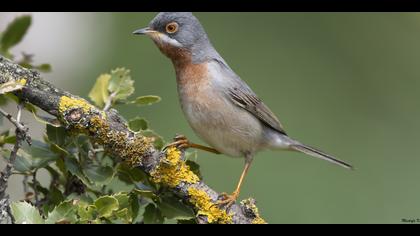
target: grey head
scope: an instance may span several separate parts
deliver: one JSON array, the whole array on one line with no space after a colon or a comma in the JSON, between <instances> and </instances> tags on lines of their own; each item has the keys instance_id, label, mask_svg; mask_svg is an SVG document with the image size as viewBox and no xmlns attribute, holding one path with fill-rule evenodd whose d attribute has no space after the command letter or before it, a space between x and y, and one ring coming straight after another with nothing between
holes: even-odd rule
<instances>
[{"instance_id":1,"label":"grey head","mask_svg":"<svg viewBox=\"0 0 420 236\"><path fill-rule=\"evenodd\" d=\"M203 27L197 18L190 12L161 12L151 21L148 27L134 31L133 33L139 35L146 35L150 37L164 54L173 60L177 60L180 59L181 52L187 52L189 56L191 56L193 62L199 62L213 57L218 58L220 57L211 44Z\"/></svg>"}]
</instances>

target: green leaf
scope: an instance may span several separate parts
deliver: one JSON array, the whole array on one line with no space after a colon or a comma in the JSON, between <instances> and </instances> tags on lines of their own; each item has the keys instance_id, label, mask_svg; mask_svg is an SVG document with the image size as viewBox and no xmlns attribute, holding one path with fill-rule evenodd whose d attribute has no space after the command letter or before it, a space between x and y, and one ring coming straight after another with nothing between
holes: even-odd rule
<instances>
[{"instance_id":1,"label":"green leaf","mask_svg":"<svg viewBox=\"0 0 420 236\"><path fill-rule=\"evenodd\" d=\"M161 211L157 208L156 208L154 204L151 203L146 206L145 211L143 215L143 220L145 224L161 224L164 222L164 218L162 215Z\"/></svg>"},{"instance_id":2,"label":"green leaf","mask_svg":"<svg viewBox=\"0 0 420 236\"><path fill-rule=\"evenodd\" d=\"M108 89L110 78L111 80L111 75L107 74L102 74L97 78L96 82L93 87L89 93L89 97L95 104L97 106L101 108L104 107L105 104L109 97L109 93Z\"/></svg>"},{"instance_id":3,"label":"green leaf","mask_svg":"<svg viewBox=\"0 0 420 236\"><path fill-rule=\"evenodd\" d=\"M7 99L4 95L0 94L0 106L3 106L7 104Z\"/></svg>"},{"instance_id":4,"label":"green leaf","mask_svg":"<svg viewBox=\"0 0 420 236\"><path fill-rule=\"evenodd\" d=\"M177 220L177 224L197 224L196 219L194 218L190 219L185 219L187 220L181 219Z\"/></svg>"},{"instance_id":5,"label":"green leaf","mask_svg":"<svg viewBox=\"0 0 420 236\"><path fill-rule=\"evenodd\" d=\"M77 220L76 214L77 208L73 203L74 202L73 200L69 200L61 203L56 207L54 209L51 213L49 213L45 223L49 224L62 223L75 223Z\"/></svg>"},{"instance_id":6,"label":"green leaf","mask_svg":"<svg viewBox=\"0 0 420 236\"><path fill-rule=\"evenodd\" d=\"M11 204L11 211L16 223L19 224L43 224L44 222L39 212L35 207L30 204L26 202L14 202L12 203Z\"/></svg>"},{"instance_id":7,"label":"green leaf","mask_svg":"<svg viewBox=\"0 0 420 236\"><path fill-rule=\"evenodd\" d=\"M131 102L139 106L151 105L153 104L161 101L161 98L158 96L152 95L148 95L146 96L142 96L138 97L133 101Z\"/></svg>"},{"instance_id":8,"label":"green leaf","mask_svg":"<svg viewBox=\"0 0 420 236\"><path fill-rule=\"evenodd\" d=\"M44 212L50 212L52 209L65 200L65 198L62 192L55 186L50 186L50 187L45 195L47 199L47 201L44 205ZM38 184L37 186L39 186Z\"/></svg>"},{"instance_id":9,"label":"green leaf","mask_svg":"<svg viewBox=\"0 0 420 236\"><path fill-rule=\"evenodd\" d=\"M65 143L67 133L65 129L62 127L56 127L49 125L46 126L46 131L49 142L50 141L58 145L59 146L63 146Z\"/></svg>"},{"instance_id":10,"label":"green leaf","mask_svg":"<svg viewBox=\"0 0 420 236\"><path fill-rule=\"evenodd\" d=\"M2 135L0 137L0 146L4 145L5 144L14 144L16 141L16 136L12 136Z\"/></svg>"},{"instance_id":11,"label":"green leaf","mask_svg":"<svg viewBox=\"0 0 420 236\"><path fill-rule=\"evenodd\" d=\"M130 120L128 124L130 129L135 132L137 132L141 130L146 130L148 127L148 123L145 119L140 117L136 117L136 118Z\"/></svg>"},{"instance_id":12,"label":"green leaf","mask_svg":"<svg viewBox=\"0 0 420 236\"><path fill-rule=\"evenodd\" d=\"M133 192L143 197L147 198L152 199L152 200L157 198L156 194L153 191L149 190L134 189Z\"/></svg>"},{"instance_id":13,"label":"green leaf","mask_svg":"<svg viewBox=\"0 0 420 236\"><path fill-rule=\"evenodd\" d=\"M119 192L121 193L117 193L112 196L115 197L117 199L119 206L120 209L127 208L129 207L129 195L127 193Z\"/></svg>"},{"instance_id":14,"label":"green leaf","mask_svg":"<svg viewBox=\"0 0 420 236\"><path fill-rule=\"evenodd\" d=\"M78 205L77 214L79 215L81 223L82 222L84 222L96 219L97 215L96 208L96 206L87 204L88 203L82 202Z\"/></svg>"},{"instance_id":15,"label":"green leaf","mask_svg":"<svg viewBox=\"0 0 420 236\"><path fill-rule=\"evenodd\" d=\"M49 64L40 64L42 65L33 66L33 68L38 70L39 71L47 73L47 72L51 72L52 70L51 65Z\"/></svg>"},{"instance_id":16,"label":"green leaf","mask_svg":"<svg viewBox=\"0 0 420 236\"><path fill-rule=\"evenodd\" d=\"M90 186L91 184L89 180L84 174L82 170L82 168L78 162L74 157L68 156L64 158L64 163L66 168L70 173L78 178L86 185Z\"/></svg>"},{"instance_id":17,"label":"green leaf","mask_svg":"<svg viewBox=\"0 0 420 236\"><path fill-rule=\"evenodd\" d=\"M125 163L119 163L117 169L120 179L124 180L123 181L131 183L144 182L144 181L147 177L145 173L138 168L134 168Z\"/></svg>"},{"instance_id":18,"label":"green leaf","mask_svg":"<svg viewBox=\"0 0 420 236\"><path fill-rule=\"evenodd\" d=\"M32 63L32 54L31 57L27 58L24 58L21 62L20 60L19 65L28 69L33 69L37 70L41 72L47 73L52 71L52 68L50 64L46 64L34 65L30 64Z\"/></svg>"},{"instance_id":19,"label":"green leaf","mask_svg":"<svg viewBox=\"0 0 420 236\"><path fill-rule=\"evenodd\" d=\"M27 172L47 166L50 163L57 160L59 156L55 153L51 152L49 145L48 145L37 140L33 140L31 147L26 143L23 144L21 149L19 149L17 158L15 164L15 169L20 172Z\"/></svg>"},{"instance_id":20,"label":"green leaf","mask_svg":"<svg viewBox=\"0 0 420 236\"><path fill-rule=\"evenodd\" d=\"M120 221L124 222L125 223L131 223L132 221L132 219L130 211L128 208L124 208L115 212L115 216L117 217L117 222Z\"/></svg>"},{"instance_id":21,"label":"green leaf","mask_svg":"<svg viewBox=\"0 0 420 236\"><path fill-rule=\"evenodd\" d=\"M174 196L170 197L166 197L161 200L163 201L159 203L158 206L162 213L166 218L171 219L183 220L190 219L194 217L194 213L191 208L188 207L184 204L178 199Z\"/></svg>"},{"instance_id":22,"label":"green leaf","mask_svg":"<svg viewBox=\"0 0 420 236\"><path fill-rule=\"evenodd\" d=\"M1 48L3 51L7 51L12 47L20 42L26 33L28 29L31 24L31 16L26 15L26 16L17 17L14 21L9 24L7 28L3 33L1 40Z\"/></svg>"},{"instance_id":23,"label":"green leaf","mask_svg":"<svg viewBox=\"0 0 420 236\"><path fill-rule=\"evenodd\" d=\"M108 166L103 167L103 166L90 165L83 168L83 171L87 178L96 185L99 186L105 185L109 183L112 179L114 175L114 171L112 167Z\"/></svg>"},{"instance_id":24,"label":"green leaf","mask_svg":"<svg viewBox=\"0 0 420 236\"><path fill-rule=\"evenodd\" d=\"M105 191L108 192L128 192L132 191L135 187L135 185L131 182L126 182L126 181L121 179L120 176L120 174L116 175L114 175L114 179L113 177L109 184L106 185Z\"/></svg>"},{"instance_id":25,"label":"green leaf","mask_svg":"<svg viewBox=\"0 0 420 236\"><path fill-rule=\"evenodd\" d=\"M17 81L11 80L13 81L9 81L0 85L0 94L4 94L15 91L20 90L25 86L21 83Z\"/></svg>"},{"instance_id":26,"label":"green leaf","mask_svg":"<svg viewBox=\"0 0 420 236\"><path fill-rule=\"evenodd\" d=\"M36 114L37 110L35 106L30 103L25 103L24 106L25 109L30 112Z\"/></svg>"},{"instance_id":27,"label":"green leaf","mask_svg":"<svg viewBox=\"0 0 420 236\"><path fill-rule=\"evenodd\" d=\"M115 211L119 209L119 206L118 201L115 197L109 196L102 196L95 201L94 204L96 207L99 214L99 217L110 217L113 213Z\"/></svg>"},{"instance_id":28,"label":"green leaf","mask_svg":"<svg viewBox=\"0 0 420 236\"><path fill-rule=\"evenodd\" d=\"M5 97L10 100L14 101L15 103L19 103L20 101L20 99L15 95L11 93L6 93L8 94L4 94Z\"/></svg>"},{"instance_id":29,"label":"green leaf","mask_svg":"<svg viewBox=\"0 0 420 236\"><path fill-rule=\"evenodd\" d=\"M136 194L132 193L130 193L129 200L130 205L131 209L131 214L132 220L130 221L134 222L138 216L139 214L140 207L139 200Z\"/></svg>"},{"instance_id":30,"label":"green leaf","mask_svg":"<svg viewBox=\"0 0 420 236\"><path fill-rule=\"evenodd\" d=\"M32 114L33 115L35 120L40 123L46 125L50 125L54 127L61 127L60 121L58 119L54 118L47 117L43 116L39 116L36 112L35 110Z\"/></svg>"},{"instance_id":31,"label":"green leaf","mask_svg":"<svg viewBox=\"0 0 420 236\"><path fill-rule=\"evenodd\" d=\"M50 147L51 151L55 153L60 155L65 156L69 155L69 152L63 148L54 143L50 143ZM49 141L48 139L47 141Z\"/></svg>"},{"instance_id":32,"label":"green leaf","mask_svg":"<svg viewBox=\"0 0 420 236\"><path fill-rule=\"evenodd\" d=\"M118 218L122 219L127 223L131 222L132 220L132 211L130 203L131 203L129 195L126 193L118 193L113 195L118 201L119 205L119 209L115 214Z\"/></svg>"},{"instance_id":33,"label":"green leaf","mask_svg":"<svg viewBox=\"0 0 420 236\"><path fill-rule=\"evenodd\" d=\"M108 89L110 93L114 93L115 94L114 99L114 101L127 99L130 95L134 93L134 82L131 78L130 73L130 71L124 68L118 68L112 71L111 72L111 78L109 82Z\"/></svg>"}]
</instances>

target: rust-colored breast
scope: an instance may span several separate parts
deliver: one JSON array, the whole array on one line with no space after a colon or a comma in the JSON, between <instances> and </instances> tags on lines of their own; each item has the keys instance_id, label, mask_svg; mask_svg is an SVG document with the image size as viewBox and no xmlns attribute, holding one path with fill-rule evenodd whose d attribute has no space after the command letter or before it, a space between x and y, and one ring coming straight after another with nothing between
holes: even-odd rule
<instances>
[{"instance_id":1,"label":"rust-colored breast","mask_svg":"<svg viewBox=\"0 0 420 236\"><path fill-rule=\"evenodd\" d=\"M175 65L175 68L177 76L177 81L179 85L194 84L207 83L208 71L207 63L195 64L188 62L189 63L178 64L180 65Z\"/></svg>"},{"instance_id":2,"label":"rust-colored breast","mask_svg":"<svg viewBox=\"0 0 420 236\"><path fill-rule=\"evenodd\" d=\"M204 96L199 94L204 92L208 86L209 82L208 69L207 62L199 63L193 63L191 52L186 49L182 48L178 48L168 44L165 44L159 41L156 41L157 44L162 53L171 59L175 69L179 93L182 101L190 100L199 99Z\"/></svg>"},{"instance_id":3,"label":"rust-colored breast","mask_svg":"<svg viewBox=\"0 0 420 236\"><path fill-rule=\"evenodd\" d=\"M188 106L194 110L201 110L209 106L212 100L208 97L210 90L210 80L207 63L194 64L190 62L175 64L175 66L177 77L177 82L178 90L182 107Z\"/></svg>"}]
</instances>

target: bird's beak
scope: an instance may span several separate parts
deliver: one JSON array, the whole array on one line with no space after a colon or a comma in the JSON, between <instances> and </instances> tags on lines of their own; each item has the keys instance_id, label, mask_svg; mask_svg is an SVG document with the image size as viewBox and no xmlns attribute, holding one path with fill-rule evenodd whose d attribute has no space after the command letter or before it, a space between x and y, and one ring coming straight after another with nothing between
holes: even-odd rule
<instances>
[{"instance_id":1,"label":"bird's beak","mask_svg":"<svg viewBox=\"0 0 420 236\"><path fill-rule=\"evenodd\" d=\"M139 29L133 32L133 34L138 35L147 35L158 32L154 30L149 27L147 27L145 28Z\"/></svg>"}]
</instances>

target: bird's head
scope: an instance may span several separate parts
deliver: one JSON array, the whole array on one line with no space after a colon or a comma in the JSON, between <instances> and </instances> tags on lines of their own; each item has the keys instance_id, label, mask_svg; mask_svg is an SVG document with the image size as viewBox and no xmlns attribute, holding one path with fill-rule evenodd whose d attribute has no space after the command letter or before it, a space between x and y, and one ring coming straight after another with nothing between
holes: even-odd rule
<instances>
[{"instance_id":1,"label":"bird's head","mask_svg":"<svg viewBox=\"0 0 420 236\"><path fill-rule=\"evenodd\" d=\"M211 46L209 42L206 34L202 26L196 17L191 12L161 12L151 21L148 27L134 31L133 34L140 35L148 35L165 55L174 60L179 59L179 57L185 56L186 53L190 55L200 53L196 51L202 51Z\"/></svg>"}]
</instances>

